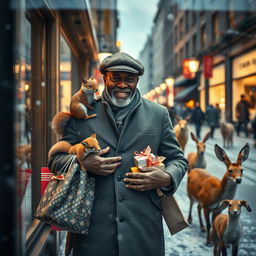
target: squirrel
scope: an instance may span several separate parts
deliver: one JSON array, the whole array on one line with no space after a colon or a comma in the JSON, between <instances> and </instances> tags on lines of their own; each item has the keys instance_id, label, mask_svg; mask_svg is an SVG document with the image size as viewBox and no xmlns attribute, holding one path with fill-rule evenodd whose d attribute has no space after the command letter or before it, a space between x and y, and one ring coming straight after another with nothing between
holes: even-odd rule
<instances>
[{"instance_id":1,"label":"squirrel","mask_svg":"<svg viewBox=\"0 0 256 256\"><path fill-rule=\"evenodd\" d=\"M93 110L93 107L91 105L95 98L94 93L98 91L99 86L96 80L92 77L90 77L87 81L83 76L80 90L73 95L71 99L70 106L70 112L61 112L57 114L53 117L52 124L52 128L56 135L63 136L64 134L65 128L67 124L71 117L73 117L77 119L88 119L98 116L95 114L88 115L87 109Z\"/></svg>"},{"instance_id":2,"label":"squirrel","mask_svg":"<svg viewBox=\"0 0 256 256\"><path fill-rule=\"evenodd\" d=\"M78 156L79 159L83 158L84 153L87 152L96 152L101 150L101 148L97 139L96 138L96 133L93 133L91 136L85 139L81 142L74 145L72 145L68 142L64 141L60 141L53 145L50 150L48 154L49 159L53 154L54 154L58 152L70 154L74 154Z\"/></svg>"}]
</instances>

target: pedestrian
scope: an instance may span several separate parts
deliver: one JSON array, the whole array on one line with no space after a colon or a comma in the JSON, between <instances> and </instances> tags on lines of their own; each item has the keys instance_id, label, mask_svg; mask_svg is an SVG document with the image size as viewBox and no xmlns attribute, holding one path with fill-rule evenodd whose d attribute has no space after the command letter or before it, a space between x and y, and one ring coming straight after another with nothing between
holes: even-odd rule
<instances>
[{"instance_id":1,"label":"pedestrian","mask_svg":"<svg viewBox=\"0 0 256 256\"><path fill-rule=\"evenodd\" d=\"M219 122L219 113L217 109L218 108L216 108L211 104L209 105L208 105L206 109L205 118L209 127L210 127L210 132L211 130L210 137L213 138L214 136L214 131L217 126L218 126Z\"/></svg>"},{"instance_id":2,"label":"pedestrian","mask_svg":"<svg viewBox=\"0 0 256 256\"><path fill-rule=\"evenodd\" d=\"M256 148L256 113L253 119L252 118L251 124L253 132L254 147Z\"/></svg>"},{"instance_id":3,"label":"pedestrian","mask_svg":"<svg viewBox=\"0 0 256 256\"><path fill-rule=\"evenodd\" d=\"M101 99L95 102L94 109L87 112L97 114L97 117L85 120L79 120L71 118L67 126L62 140L74 144L78 143L93 132L97 133L97 138L102 149L78 159L78 163L91 176L95 178L95 198L88 235L73 234L73 255L112 256L116 255L125 256L135 255L146 256L165 256L162 212L159 198L156 193L156 189L159 188L168 195L174 194L187 170L187 162L181 150L174 134L168 112L166 108L141 97L137 87L139 77L143 74L144 68L141 63L126 53L119 52L104 59L100 65L100 71L103 75L105 88ZM165 157L165 172L155 167L145 168L139 173L131 173L130 169L134 164L133 159L135 151L141 151L149 145L153 154ZM70 156L62 153L56 153L50 158L48 166L53 172L60 169Z\"/></svg>"},{"instance_id":4,"label":"pedestrian","mask_svg":"<svg viewBox=\"0 0 256 256\"><path fill-rule=\"evenodd\" d=\"M199 102L196 102L195 105L194 109L192 110L192 114L191 118L195 125L195 129L197 137L200 139L201 129L202 123L203 125L204 117L204 113L200 107L200 106Z\"/></svg>"},{"instance_id":5,"label":"pedestrian","mask_svg":"<svg viewBox=\"0 0 256 256\"><path fill-rule=\"evenodd\" d=\"M251 107L250 103L246 100L245 95L242 94L240 97L240 101L237 103L235 111L236 113L236 117L238 121L237 126L237 136L241 135L240 134L241 129L242 125L244 128L245 134L247 138L249 135L247 126L250 120L250 115L249 108Z\"/></svg>"},{"instance_id":6,"label":"pedestrian","mask_svg":"<svg viewBox=\"0 0 256 256\"><path fill-rule=\"evenodd\" d=\"M219 103L216 103L216 109L217 109L219 114L219 118L218 122L217 127L220 127L220 120L222 120L222 111L219 105Z\"/></svg>"}]
</instances>

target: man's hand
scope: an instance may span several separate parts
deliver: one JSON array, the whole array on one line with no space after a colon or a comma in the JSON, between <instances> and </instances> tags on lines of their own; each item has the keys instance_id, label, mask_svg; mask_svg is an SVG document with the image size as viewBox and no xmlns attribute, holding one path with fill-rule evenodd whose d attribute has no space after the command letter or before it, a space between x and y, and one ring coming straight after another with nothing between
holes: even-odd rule
<instances>
[{"instance_id":1,"label":"man's hand","mask_svg":"<svg viewBox=\"0 0 256 256\"><path fill-rule=\"evenodd\" d=\"M129 188L137 190L142 191L160 188L162 187L166 187L171 185L171 176L165 172L164 172L156 167L146 167L142 169L140 173L126 173L127 178L123 180L127 183L126 187Z\"/></svg>"},{"instance_id":2,"label":"man's hand","mask_svg":"<svg viewBox=\"0 0 256 256\"><path fill-rule=\"evenodd\" d=\"M106 154L109 150L111 148L107 147L99 151L100 152L90 153L89 155L85 155L84 159L78 158L78 159L82 169L84 169L88 172L98 175L102 175L105 176L109 175L115 171L117 167L121 165L121 157L102 157L102 155Z\"/></svg>"}]
</instances>

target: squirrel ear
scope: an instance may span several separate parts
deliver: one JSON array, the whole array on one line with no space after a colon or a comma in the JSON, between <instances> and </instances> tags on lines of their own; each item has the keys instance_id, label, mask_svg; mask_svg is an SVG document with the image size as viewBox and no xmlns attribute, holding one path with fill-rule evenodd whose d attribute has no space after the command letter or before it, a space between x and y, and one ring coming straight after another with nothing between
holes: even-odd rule
<instances>
[{"instance_id":1,"label":"squirrel ear","mask_svg":"<svg viewBox=\"0 0 256 256\"><path fill-rule=\"evenodd\" d=\"M96 133L94 133L90 136L93 138L96 138Z\"/></svg>"},{"instance_id":2,"label":"squirrel ear","mask_svg":"<svg viewBox=\"0 0 256 256\"><path fill-rule=\"evenodd\" d=\"M82 83L85 84L87 83L87 81L83 75L82 79Z\"/></svg>"}]
</instances>

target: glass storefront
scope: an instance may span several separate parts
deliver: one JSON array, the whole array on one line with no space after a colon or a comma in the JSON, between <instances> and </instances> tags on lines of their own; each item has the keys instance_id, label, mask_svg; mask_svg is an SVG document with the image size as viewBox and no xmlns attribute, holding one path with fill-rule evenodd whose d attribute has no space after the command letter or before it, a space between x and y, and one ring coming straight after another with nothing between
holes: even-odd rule
<instances>
[{"instance_id":1,"label":"glass storefront","mask_svg":"<svg viewBox=\"0 0 256 256\"><path fill-rule=\"evenodd\" d=\"M71 66L72 68L71 61L71 51L69 46L63 36L61 34L60 39L60 111L69 112L70 108L69 104L71 99L72 90L71 85L71 78L72 76L71 71L72 73Z\"/></svg>"}]
</instances>

